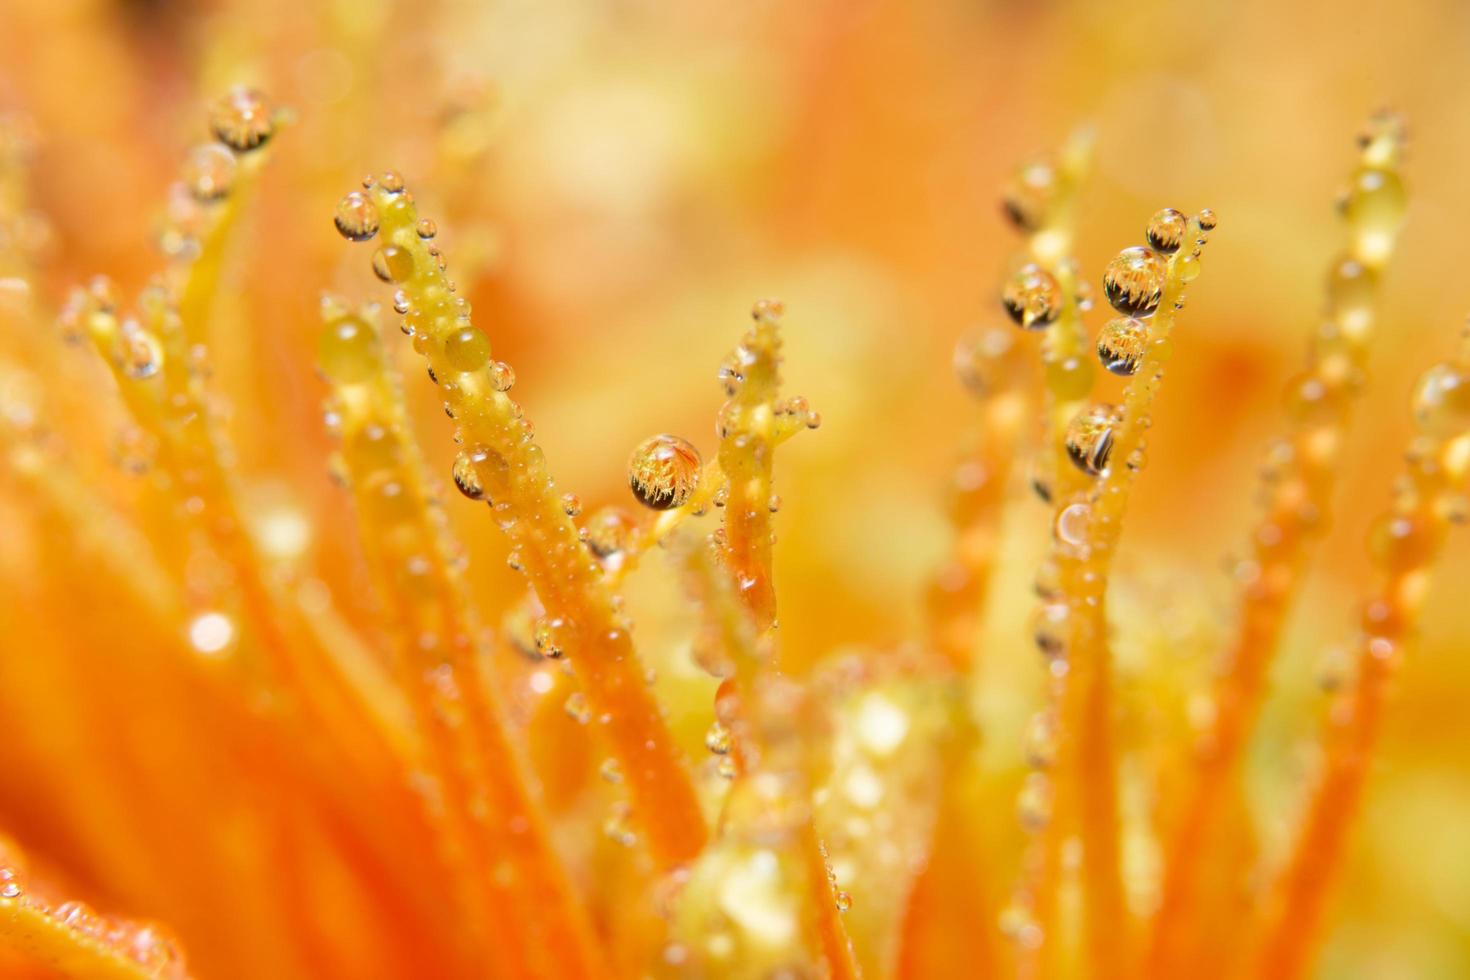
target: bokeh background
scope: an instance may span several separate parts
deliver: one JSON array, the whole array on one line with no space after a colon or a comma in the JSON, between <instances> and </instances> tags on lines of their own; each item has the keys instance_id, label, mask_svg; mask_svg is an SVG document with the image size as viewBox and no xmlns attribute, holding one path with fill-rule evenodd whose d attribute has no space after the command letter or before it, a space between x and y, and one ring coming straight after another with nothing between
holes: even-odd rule
<instances>
[{"instance_id":1,"label":"bokeh background","mask_svg":"<svg viewBox=\"0 0 1470 980\"><path fill-rule=\"evenodd\" d=\"M1213 207L1221 219L1187 309L1127 527L1114 616L1132 719L1201 691L1232 604L1228 561L1248 537L1260 454L1281 423L1281 386L1297 368L1321 309L1325 268L1344 243L1332 201L1355 158L1354 133L1374 108L1394 106L1411 124L1409 220L1386 278L1371 383L1351 436L1334 521L1293 624L1251 760L1251 788L1267 854L1284 845L1323 701L1313 679L1319 655L1352 635L1354 599L1369 583L1362 542L1398 468L1413 377L1449 351L1470 303L1463 256L1470 150L1470 6L1456 2L997 2L946 0L404 2L6 0L0 7L0 106L27 114L38 137L34 205L51 219L43 298L102 271L133 292L155 268L159 208L185 149L202 136L206 101L237 80L258 85L296 115L278 141L230 272L233 300L211 331L243 477L257 501L305 517L299 560L347 599L360 576L339 491L327 481L315 353L319 291L384 300L365 258L332 231L332 206L365 173L393 166L409 179L498 354L518 372L518 393L561 482L592 506L626 499L626 450L654 431L679 432L712 452L717 365L762 295L787 302L787 383L824 414L822 430L794 441L779 457L778 586L784 643L811 664L846 647L887 648L919 633L921 585L949 542L941 491L970 407L949 369L951 346L966 328L998 318L997 282L1016 243L997 206L999 188L1016 163L1088 122L1096 128L1096 167L1082 194L1077 255L1092 282L1116 249L1137 243L1154 209ZM1317 974L1329 978L1470 977L1470 607L1470 542L1456 536L1429 605L1422 644L1406 665ZM1048 517L1017 476L976 692L998 781L1019 777L1018 731L1040 689L1040 669L1023 630ZM520 588L485 512L454 498L449 514L469 543L475 590L491 608L507 608ZM682 662L675 587L639 578L630 599L651 656L676 673ZM453 456L448 430L416 374L423 443L441 474ZM11 573L36 546L8 512L0 518Z\"/></svg>"}]
</instances>

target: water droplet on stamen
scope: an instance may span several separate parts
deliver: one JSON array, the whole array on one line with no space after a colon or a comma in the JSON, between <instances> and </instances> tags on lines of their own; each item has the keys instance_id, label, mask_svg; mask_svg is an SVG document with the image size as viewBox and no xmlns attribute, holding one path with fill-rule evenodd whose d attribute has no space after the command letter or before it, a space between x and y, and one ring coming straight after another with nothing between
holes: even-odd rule
<instances>
[{"instance_id":1,"label":"water droplet on stamen","mask_svg":"<svg viewBox=\"0 0 1470 980\"><path fill-rule=\"evenodd\" d=\"M702 470L702 461L697 449L688 441L673 435L663 434L651 438L640 444L631 455L628 466L629 486L639 502L653 509L666 510L683 506L698 488Z\"/></svg>"}]
</instances>

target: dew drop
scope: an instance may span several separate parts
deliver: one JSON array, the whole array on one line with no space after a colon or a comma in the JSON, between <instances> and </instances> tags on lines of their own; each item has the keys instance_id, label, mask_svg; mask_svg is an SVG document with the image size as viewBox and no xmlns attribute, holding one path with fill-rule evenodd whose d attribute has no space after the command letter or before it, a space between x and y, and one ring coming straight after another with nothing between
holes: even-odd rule
<instances>
[{"instance_id":1,"label":"dew drop","mask_svg":"<svg viewBox=\"0 0 1470 980\"><path fill-rule=\"evenodd\" d=\"M1156 310L1160 302L1166 275L1166 263L1157 253L1146 247L1136 246L1125 249L1108 265L1103 278L1104 291L1110 303L1118 312L1128 316L1149 316Z\"/></svg>"},{"instance_id":2,"label":"dew drop","mask_svg":"<svg viewBox=\"0 0 1470 980\"><path fill-rule=\"evenodd\" d=\"M1020 372L1008 371L1004 362L1016 342L1014 331L1001 327L992 327L974 331L960 339L954 351L953 365L958 378L969 391L978 396L985 396L1014 384Z\"/></svg>"},{"instance_id":3,"label":"dew drop","mask_svg":"<svg viewBox=\"0 0 1470 980\"><path fill-rule=\"evenodd\" d=\"M458 490L466 497L472 500L480 500L484 497L485 489L474 454L469 452L462 452L457 455L452 468L452 479Z\"/></svg>"},{"instance_id":4,"label":"dew drop","mask_svg":"<svg viewBox=\"0 0 1470 980\"><path fill-rule=\"evenodd\" d=\"M1112 451L1115 431L1121 420L1121 412L1113 405L1101 404L1092 406L1078 413L1068 425L1065 436L1065 443L1068 457L1077 466L1090 475L1098 475L1106 468Z\"/></svg>"},{"instance_id":5,"label":"dew drop","mask_svg":"<svg viewBox=\"0 0 1470 980\"><path fill-rule=\"evenodd\" d=\"M319 345L319 365L324 375L330 380L339 384L357 384L370 378L378 367L377 339L375 332L369 324L357 316L345 316L330 323L324 328Z\"/></svg>"},{"instance_id":6,"label":"dew drop","mask_svg":"<svg viewBox=\"0 0 1470 980\"><path fill-rule=\"evenodd\" d=\"M514 370L507 363L500 361L495 361L490 368L492 384L498 393L508 391L515 385L516 377Z\"/></svg>"},{"instance_id":7,"label":"dew drop","mask_svg":"<svg viewBox=\"0 0 1470 980\"><path fill-rule=\"evenodd\" d=\"M561 659L565 653L566 638L570 628L567 621L559 617L544 617L535 624L534 641L536 651L543 657L550 659Z\"/></svg>"},{"instance_id":8,"label":"dew drop","mask_svg":"<svg viewBox=\"0 0 1470 980\"><path fill-rule=\"evenodd\" d=\"M1470 430L1470 374L1456 365L1442 364L1432 368L1422 376L1415 389L1412 403L1415 422L1422 433L1439 438L1455 438Z\"/></svg>"},{"instance_id":9,"label":"dew drop","mask_svg":"<svg viewBox=\"0 0 1470 980\"><path fill-rule=\"evenodd\" d=\"M1146 235L1149 245L1158 252L1169 254L1176 252L1182 245L1188 229L1188 220L1182 212L1172 208L1164 208L1153 215L1148 224Z\"/></svg>"},{"instance_id":10,"label":"dew drop","mask_svg":"<svg viewBox=\"0 0 1470 980\"><path fill-rule=\"evenodd\" d=\"M1350 256L1341 259L1333 267L1329 275L1328 290L1328 313L1346 338L1360 343L1371 326L1378 284L1378 273Z\"/></svg>"},{"instance_id":11,"label":"dew drop","mask_svg":"<svg viewBox=\"0 0 1470 980\"><path fill-rule=\"evenodd\" d=\"M182 169L182 178L191 196L202 204L220 200L227 196L232 188L238 164L234 154L218 143L206 143L196 147L189 152Z\"/></svg>"},{"instance_id":12,"label":"dew drop","mask_svg":"<svg viewBox=\"0 0 1470 980\"><path fill-rule=\"evenodd\" d=\"M567 715L579 724L585 725L589 723L591 718L591 709L584 694L578 690L568 695L564 703L564 709Z\"/></svg>"},{"instance_id":13,"label":"dew drop","mask_svg":"<svg viewBox=\"0 0 1470 980\"><path fill-rule=\"evenodd\" d=\"M424 218L417 223L416 231L420 239L427 240L433 239L437 233L437 225L432 219Z\"/></svg>"},{"instance_id":14,"label":"dew drop","mask_svg":"<svg viewBox=\"0 0 1470 980\"><path fill-rule=\"evenodd\" d=\"M705 736L705 745L710 752L721 756L728 754L732 745L732 736L730 730L717 719L708 729Z\"/></svg>"},{"instance_id":15,"label":"dew drop","mask_svg":"<svg viewBox=\"0 0 1470 980\"><path fill-rule=\"evenodd\" d=\"M1070 625L1070 610L1066 602L1048 602L1039 607L1033 616L1032 623L1032 637L1039 651L1050 660L1065 656Z\"/></svg>"},{"instance_id":16,"label":"dew drop","mask_svg":"<svg viewBox=\"0 0 1470 980\"><path fill-rule=\"evenodd\" d=\"M835 908L840 912L846 912L850 910L853 904L851 895L847 891L837 890L834 895Z\"/></svg>"},{"instance_id":17,"label":"dew drop","mask_svg":"<svg viewBox=\"0 0 1470 980\"><path fill-rule=\"evenodd\" d=\"M335 226L341 235L351 241L358 242L369 240L377 234L380 226L380 220L377 206L366 193L354 190L345 195L337 206L334 218Z\"/></svg>"},{"instance_id":18,"label":"dew drop","mask_svg":"<svg viewBox=\"0 0 1470 980\"><path fill-rule=\"evenodd\" d=\"M639 502L652 509L665 510L682 507L698 488L702 471L702 461L697 449L688 441L673 435L661 434L644 441L634 451L629 459L628 474L630 488Z\"/></svg>"},{"instance_id":19,"label":"dew drop","mask_svg":"<svg viewBox=\"0 0 1470 980\"><path fill-rule=\"evenodd\" d=\"M1387 259L1405 215L1407 196L1401 180L1394 171L1369 167L1361 169L1353 176L1343 211L1352 233L1354 251L1359 259L1372 266L1379 266Z\"/></svg>"},{"instance_id":20,"label":"dew drop","mask_svg":"<svg viewBox=\"0 0 1470 980\"><path fill-rule=\"evenodd\" d=\"M388 283L403 283L412 276L414 269L414 260L409 250L395 245L387 245L377 249L372 256L372 267L375 274L382 281Z\"/></svg>"},{"instance_id":21,"label":"dew drop","mask_svg":"<svg viewBox=\"0 0 1470 980\"><path fill-rule=\"evenodd\" d=\"M1197 220L1202 230L1206 232L1214 230L1217 225L1217 218L1212 209L1207 208L1200 211L1197 216Z\"/></svg>"},{"instance_id":22,"label":"dew drop","mask_svg":"<svg viewBox=\"0 0 1470 980\"><path fill-rule=\"evenodd\" d=\"M1035 232L1046 225L1056 201L1057 182L1055 170L1051 163L1045 160L1035 160L1020 168L1003 192L1002 205L1007 216L1017 229L1024 232Z\"/></svg>"},{"instance_id":23,"label":"dew drop","mask_svg":"<svg viewBox=\"0 0 1470 980\"><path fill-rule=\"evenodd\" d=\"M608 758L603 761L599 768L599 772L602 778L607 782L614 785L623 783L623 776L621 768L618 762L615 758Z\"/></svg>"},{"instance_id":24,"label":"dew drop","mask_svg":"<svg viewBox=\"0 0 1470 980\"><path fill-rule=\"evenodd\" d=\"M1118 317L1106 324L1098 335L1097 354L1104 368L1115 375L1128 376L1135 374L1144 357L1148 341L1148 329L1145 323L1133 317Z\"/></svg>"},{"instance_id":25,"label":"dew drop","mask_svg":"<svg viewBox=\"0 0 1470 980\"><path fill-rule=\"evenodd\" d=\"M581 514L582 506L580 499L576 494L568 493L562 496L560 501L563 511L567 516L575 518Z\"/></svg>"},{"instance_id":26,"label":"dew drop","mask_svg":"<svg viewBox=\"0 0 1470 980\"><path fill-rule=\"evenodd\" d=\"M490 345L484 334L473 326L465 326L457 329L448 337L444 344L445 358L451 368L459 372L466 373L481 370L490 359Z\"/></svg>"},{"instance_id":27,"label":"dew drop","mask_svg":"<svg viewBox=\"0 0 1470 980\"><path fill-rule=\"evenodd\" d=\"M631 545L636 526L632 517L619 507L609 505L599 509L590 516L584 526L586 545L597 558L607 559L625 552Z\"/></svg>"},{"instance_id":28,"label":"dew drop","mask_svg":"<svg viewBox=\"0 0 1470 980\"><path fill-rule=\"evenodd\" d=\"M246 87L234 87L211 107L209 118L210 130L217 139L239 153L259 148L272 136L275 126L270 105L260 92Z\"/></svg>"},{"instance_id":29,"label":"dew drop","mask_svg":"<svg viewBox=\"0 0 1470 980\"><path fill-rule=\"evenodd\" d=\"M1062 304L1062 294L1060 286L1051 274L1036 263L1027 263L1006 284L1002 293L1002 303L1014 322L1028 330L1041 329L1050 325L1060 315Z\"/></svg>"},{"instance_id":30,"label":"dew drop","mask_svg":"<svg viewBox=\"0 0 1470 980\"><path fill-rule=\"evenodd\" d=\"M156 376L162 367L164 357L162 345L154 334L131 320L123 323L118 339L118 362L124 374L135 380L145 380Z\"/></svg>"}]
</instances>

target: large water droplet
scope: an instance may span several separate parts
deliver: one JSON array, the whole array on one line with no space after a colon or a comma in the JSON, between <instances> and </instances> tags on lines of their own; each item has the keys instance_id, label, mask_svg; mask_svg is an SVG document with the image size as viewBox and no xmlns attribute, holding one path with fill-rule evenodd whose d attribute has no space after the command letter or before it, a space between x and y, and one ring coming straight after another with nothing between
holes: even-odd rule
<instances>
[{"instance_id":1,"label":"large water droplet","mask_svg":"<svg viewBox=\"0 0 1470 980\"><path fill-rule=\"evenodd\" d=\"M1106 268L1103 280L1105 294L1113 307L1123 315L1144 317L1151 315L1159 305L1166 276L1166 262L1157 253L1146 247L1134 246L1123 250Z\"/></svg>"},{"instance_id":2,"label":"large water droplet","mask_svg":"<svg viewBox=\"0 0 1470 980\"><path fill-rule=\"evenodd\" d=\"M674 435L663 434L653 437L640 444L631 455L628 466L629 485L639 502L653 509L664 510L676 508L686 503L698 487L702 470L702 461L697 449L688 441Z\"/></svg>"}]
</instances>

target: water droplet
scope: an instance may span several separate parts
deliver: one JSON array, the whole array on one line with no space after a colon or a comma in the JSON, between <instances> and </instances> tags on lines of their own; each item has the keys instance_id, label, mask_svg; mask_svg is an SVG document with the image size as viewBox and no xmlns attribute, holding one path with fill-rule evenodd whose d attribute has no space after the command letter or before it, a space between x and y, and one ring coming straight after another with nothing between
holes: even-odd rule
<instances>
[{"instance_id":1,"label":"water droplet","mask_svg":"<svg viewBox=\"0 0 1470 980\"><path fill-rule=\"evenodd\" d=\"M405 189L405 182L401 174L393 170L389 170L382 174L378 185L384 193L391 195L400 195Z\"/></svg>"},{"instance_id":2,"label":"water droplet","mask_svg":"<svg viewBox=\"0 0 1470 980\"><path fill-rule=\"evenodd\" d=\"M211 107L209 118L210 130L217 139L239 153L259 148L272 136L275 126L272 107L260 92L244 87L234 87Z\"/></svg>"},{"instance_id":3,"label":"water droplet","mask_svg":"<svg viewBox=\"0 0 1470 980\"><path fill-rule=\"evenodd\" d=\"M485 489L474 453L462 452L457 455L452 468L452 478L455 485L463 495L472 500L480 500L484 497Z\"/></svg>"},{"instance_id":4,"label":"water droplet","mask_svg":"<svg viewBox=\"0 0 1470 980\"><path fill-rule=\"evenodd\" d=\"M1352 232L1354 253L1362 261L1373 266L1380 266L1388 258L1405 215L1407 196L1401 180L1394 171L1369 167L1360 169L1353 176L1344 207L1344 214Z\"/></svg>"},{"instance_id":5,"label":"water droplet","mask_svg":"<svg viewBox=\"0 0 1470 980\"><path fill-rule=\"evenodd\" d=\"M1051 215L1051 211L1055 204L1057 186L1055 169L1048 160L1035 160L1020 168L1003 191L1002 206L1007 216L1019 231L1034 232L1045 226Z\"/></svg>"},{"instance_id":6,"label":"water droplet","mask_svg":"<svg viewBox=\"0 0 1470 980\"><path fill-rule=\"evenodd\" d=\"M497 392L507 392L514 386L516 379L515 373L511 366L501 361L496 361L491 366L491 381Z\"/></svg>"},{"instance_id":7,"label":"water droplet","mask_svg":"<svg viewBox=\"0 0 1470 980\"><path fill-rule=\"evenodd\" d=\"M559 617L548 617L540 619L535 625L534 642L536 650L541 656L550 659L559 659L564 656L570 625L567 621Z\"/></svg>"},{"instance_id":8,"label":"water droplet","mask_svg":"<svg viewBox=\"0 0 1470 980\"><path fill-rule=\"evenodd\" d=\"M432 219L424 218L417 223L416 231L420 239L427 240L433 239L437 233L437 225Z\"/></svg>"},{"instance_id":9,"label":"water droplet","mask_svg":"<svg viewBox=\"0 0 1470 980\"><path fill-rule=\"evenodd\" d=\"M1412 403L1415 421L1419 429L1427 435L1448 439L1457 437L1470 430L1470 374L1456 365L1442 364L1432 368L1422 376L1415 390Z\"/></svg>"},{"instance_id":10,"label":"water droplet","mask_svg":"<svg viewBox=\"0 0 1470 980\"><path fill-rule=\"evenodd\" d=\"M1098 356L1104 368L1115 375L1128 376L1135 374L1144 357L1148 341L1148 329L1145 323L1133 317L1119 317L1106 324L1099 334L1097 345Z\"/></svg>"},{"instance_id":11,"label":"water droplet","mask_svg":"<svg viewBox=\"0 0 1470 980\"><path fill-rule=\"evenodd\" d=\"M1378 289L1378 275L1376 271L1351 257L1344 257L1334 265L1329 276L1328 289L1328 313L1346 337L1355 342L1361 342L1372 323L1374 306Z\"/></svg>"},{"instance_id":12,"label":"water droplet","mask_svg":"<svg viewBox=\"0 0 1470 980\"><path fill-rule=\"evenodd\" d=\"M1151 315L1159 305L1166 276L1166 263L1158 254L1146 247L1134 246L1123 250L1106 268L1103 280L1105 294L1113 307L1123 315L1145 317Z\"/></svg>"},{"instance_id":13,"label":"water droplet","mask_svg":"<svg viewBox=\"0 0 1470 980\"><path fill-rule=\"evenodd\" d=\"M608 758L603 761L599 769L601 777L608 783L615 785L622 783L623 779L623 775L618 761L614 758Z\"/></svg>"},{"instance_id":14,"label":"water droplet","mask_svg":"<svg viewBox=\"0 0 1470 980\"><path fill-rule=\"evenodd\" d=\"M591 718L591 709L587 702L585 695L578 690L568 695L564 703L564 709L567 715L579 724L585 725L589 723Z\"/></svg>"},{"instance_id":15,"label":"water droplet","mask_svg":"<svg viewBox=\"0 0 1470 980\"><path fill-rule=\"evenodd\" d=\"M345 316L330 323L324 328L319 345L319 365L324 375L330 380L339 384L357 384L370 378L378 368L377 334L367 322L356 316Z\"/></svg>"},{"instance_id":16,"label":"water droplet","mask_svg":"<svg viewBox=\"0 0 1470 980\"><path fill-rule=\"evenodd\" d=\"M839 912L848 912L852 907L852 896L846 891L839 890L834 893L834 898L835 906Z\"/></svg>"},{"instance_id":17,"label":"water droplet","mask_svg":"<svg viewBox=\"0 0 1470 980\"><path fill-rule=\"evenodd\" d=\"M182 169L182 178L192 197L202 203L217 201L227 196L233 184L237 168L236 158L229 150L217 143L200 144L189 152Z\"/></svg>"},{"instance_id":18,"label":"water droplet","mask_svg":"<svg viewBox=\"0 0 1470 980\"><path fill-rule=\"evenodd\" d=\"M1040 606L1033 615L1032 624L1033 639L1039 651L1048 658L1061 658L1066 651L1070 626L1070 610L1066 602L1048 602Z\"/></svg>"},{"instance_id":19,"label":"water droplet","mask_svg":"<svg viewBox=\"0 0 1470 980\"><path fill-rule=\"evenodd\" d=\"M631 546L636 524L630 515L620 508L610 505L599 509L590 516L584 526L586 544L596 557L606 559L624 552Z\"/></svg>"},{"instance_id":20,"label":"water droplet","mask_svg":"<svg viewBox=\"0 0 1470 980\"><path fill-rule=\"evenodd\" d=\"M620 801L614 803L609 814L603 825L603 832L608 839L625 847L631 847L636 843L637 838L630 825L631 807L625 802Z\"/></svg>"},{"instance_id":21,"label":"water droplet","mask_svg":"<svg viewBox=\"0 0 1470 980\"><path fill-rule=\"evenodd\" d=\"M490 346L488 340L481 331L472 326L464 326L454 331L445 342L444 347L445 359L454 370L464 373L477 371L485 367L490 357Z\"/></svg>"},{"instance_id":22,"label":"water droplet","mask_svg":"<svg viewBox=\"0 0 1470 980\"><path fill-rule=\"evenodd\" d=\"M1149 245L1160 253L1171 254L1180 249L1188 230L1188 220L1182 212L1172 208L1164 208L1153 215L1148 224L1146 235Z\"/></svg>"},{"instance_id":23,"label":"water droplet","mask_svg":"<svg viewBox=\"0 0 1470 980\"><path fill-rule=\"evenodd\" d=\"M1080 357L1069 356L1062 358L1051 358L1046 361L1044 372L1046 386L1057 401L1066 402L1083 400L1092 389L1095 371L1090 361Z\"/></svg>"},{"instance_id":24,"label":"water droplet","mask_svg":"<svg viewBox=\"0 0 1470 980\"><path fill-rule=\"evenodd\" d=\"M337 206L334 218L335 226L342 236L352 241L359 242L369 240L377 234L380 226L380 220L377 206L365 192L353 190L343 197Z\"/></svg>"},{"instance_id":25,"label":"water droplet","mask_svg":"<svg viewBox=\"0 0 1470 980\"><path fill-rule=\"evenodd\" d=\"M1387 571L1401 574L1410 572L1426 564L1432 559L1436 549L1435 536L1423 519L1411 514L1390 514L1379 519L1371 529L1369 537L1369 552L1380 567Z\"/></svg>"},{"instance_id":26,"label":"water droplet","mask_svg":"<svg viewBox=\"0 0 1470 980\"><path fill-rule=\"evenodd\" d=\"M1060 315L1063 299L1061 289L1055 278L1037 263L1027 263L1006 284L1002 293L1002 303L1013 320L1024 329L1041 329L1050 325Z\"/></svg>"},{"instance_id":27,"label":"water droplet","mask_svg":"<svg viewBox=\"0 0 1470 980\"><path fill-rule=\"evenodd\" d=\"M1115 431L1121 421L1121 411L1114 406L1100 403L1078 413L1069 423L1065 436L1066 449L1069 459L1082 470L1091 475L1098 475L1106 468L1112 451Z\"/></svg>"},{"instance_id":28,"label":"water droplet","mask_svg":"<svg viewBox=\"0 0 1470 980\"><path fill-rule=\"evenodd\" d=\"M1047 769L1055 764L1059 735L1057 716L1053 710L1043 709L1030 717L1025 730L1023 740L1024 753L1028 765L1037 769Z\"/></svg>"},{"instance_id":29,"label":"water droplet","mask_svg":"<svg viewBox=\"0 0 1470 980\"><path fill-rule=\"evenodd\" d=\"M156 376L162 368L164 356L161 341L150 331L145 329L135 321L127 320L121 326L117 341L118 347L117 353L119 366L127 376L135 380L145 380Z\"/></svg>"},{"instance_id":30,"label":"water droplet","mask_svg":"<svg viewBox=\"0 0 1470 980\"><path fill-rule=\"evenodd\" d=\"M575 493L567 493L562 496L561 501L561 505L564 512L567 516L575 518L581 514L582 506L580 499Z\"/></svg>"},{"instance_id":31,"label":"water droplet","mask_svg":"<svg viewBox=\"0 0 1470 980\"><path fill-rule=\"evenodd\" d=\"M705 744L708 750L717 755L725 755L730 751L732 744L732 736L730 730L717 719L708 729L705 736Z\"/></svg>"},{"instance_id":32,"label":"water droplet","mask_svg":"<svg viewBox=\"0 0 1470 980\"><path fill-rule=\"evenodd\" d=\"M414 261L410 250L394 245L386 245L376 250L372 257L372 267L375 274L382 281L388 283L403 283L412 276L414 269Z\"/></svg>"},{"instance_id":33,"label":"water droplet","mask_svg":"<svg viewBox=\"0 0 1470 980\"><path fill-rule=\"evenodd\" d=\"M653 509L666 510L683 506L698 487L702 471L702 461L697 449L688 441L673 435L661 434L644 441L632 453L628 466L629 485L639 502Z\"/></svg>"},{"instance_id":34,"label":"water droplet","mask_svg":"<svg viewBox=\"0 0 1470 980\"><path fill-rule=\"evenodd\" d=\"M1202 230L1206 232L1214 230L1217 225L1217 218L1212 209L1207 208L1200 211L1197 216L1197 220Z\"/></svg>"},{"instance_id":35,"label":"water droplet","mask_svg":"<svg viewBox=\"0 0 1470 980\"><path fill-rule=\"evenodd\" d=\"M1079 501L1070 504L1058 512L1053 531L1058 541L1065 545L1075 548L1086 545L1091 513L1091 509L1088 503Z\"/></svg>"},{"instance_id":36,"label":"water droplet","mask_svg":"<svg viewBox=\"0 0 1470 980\"><path fill-rule=\"evenodd\" d=\"M955 347L953 363L956 374L963 385L976 396L985 396L1015 384L1021 372L1007 369L1004 360L1016 343L1014 331L1000 327L992 327L973 331L962 338Z\"/></svg>"},{"instance_id":37,"label":"water droplet","mask_svg":"<svg viewBox=\"0 0 1470 980\"><path fill-rule=\"evenodd\" d=\"M1050 820L1053 799L1052 784L1048 776L1040 772L1034 772L1027 775L1017 799L1017 815L1022 827L1029 831L1035 832L1043 829Z\"/></svg>"}]
</instances>

